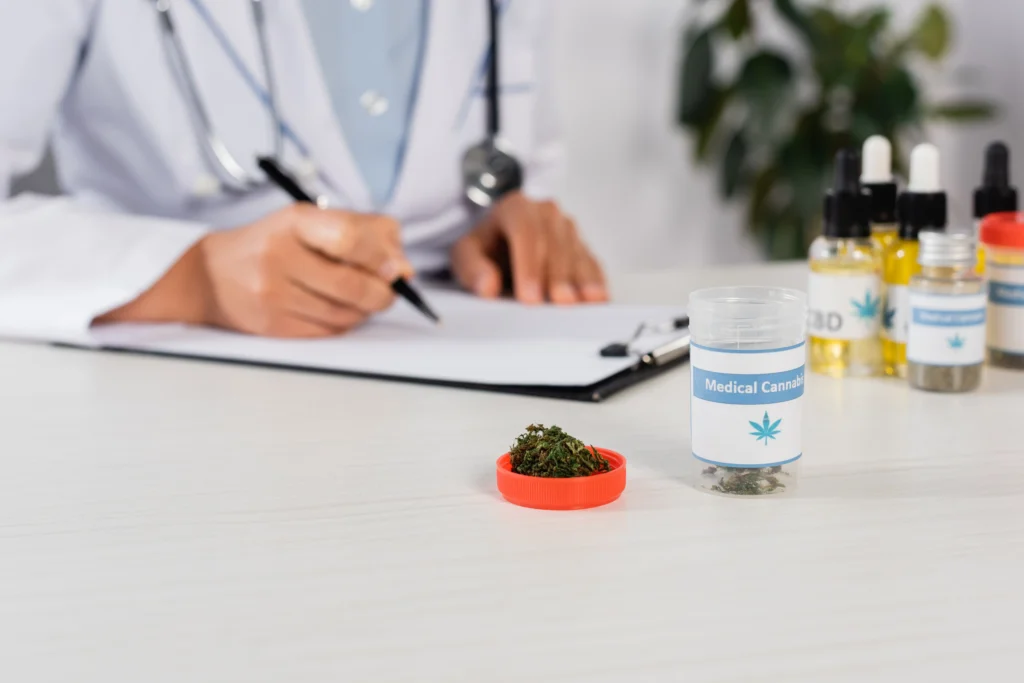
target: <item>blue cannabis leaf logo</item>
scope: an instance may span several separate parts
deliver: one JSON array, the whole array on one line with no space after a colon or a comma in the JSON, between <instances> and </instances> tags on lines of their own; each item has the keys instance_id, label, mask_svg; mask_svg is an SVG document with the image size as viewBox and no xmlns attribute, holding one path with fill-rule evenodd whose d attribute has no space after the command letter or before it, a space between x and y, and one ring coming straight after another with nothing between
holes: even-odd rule
<instances>
[{"instance_id":1,"label":"blue cannabis leaf logo","mask_svg":"<svg viewBox=\"0 0 1024 683\"><path fill-rule=\"evenodd\" d=\"M872 321L879 313L879 309L881 302L880 297L872 297L871 292L866 291L863 301L851 300L854 310L855 317L863 321Z\"/></svg>"},{"instance_id":2,"label":"blue cannabis leaf logo","mask_svg":"<svg viewBox=\"0 0 1024 683\"><path fill-rule=\"evenodd\" d=\"M886 330L892 330L894 326L894 319L896 312L895 308L890 308L888 300L886 302L883 315L883 325Z\"/></svg>"},{"instance_id":3,"label":"blue cannabis leaf logo","mask_svg":"<svg viewBox=\"0 0 1024 683\"><path fill-rule=\"evenodd\" d=\"M766 411L761 424L749 420L749 424L753 427L755 431L749 434L757 437L756 441L764 440L766 447L769 439L774 440L777 434L781 433L778 428L782 420L780 419L772 423Z\"/></svg>"},{"instance_id":4,"label":"blue cannabis leaf logo","mask_svg":"<svg viewBox=\"0 0 1024 683\"><path fill-rule=\"evenodd\" d=\"M965 344L966 340L957 333L954 337L947 338L947 342L950 348L955 350L959 350L963 348Z\"/></svg>"}]
</instances>

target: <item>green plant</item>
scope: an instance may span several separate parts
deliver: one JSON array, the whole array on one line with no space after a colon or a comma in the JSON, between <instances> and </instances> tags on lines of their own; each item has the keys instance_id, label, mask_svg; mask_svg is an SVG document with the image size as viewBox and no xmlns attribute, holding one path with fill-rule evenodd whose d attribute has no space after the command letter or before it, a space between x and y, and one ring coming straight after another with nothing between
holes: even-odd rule
<instances>
[{"instance_id":1,"label":"green plant","mask_svg":"<svg viewBox=\"0 0 1024 683\"><path fill-rule=\"evenodd\" d=\"M882 134L893 142L896 167L902 169L905 157L900 143L912 137L921 137L923 124L934 119L963 122L992 117L995 107L981 100L928 104L910 64L919 57L938 64L946 55L951 41L951 22L938 4L927 5L910 31L902 34L892 28L890 10L880 6L854 12L841 10L832 0L823 0L806 7L789 0L721 0L722 8L713 22L697 21L686 30L684 58L681 65L677 120L695 136L694 154L698 163L718 165L720 193L726 200L746 200L747 224L773 258L801 258L820 227L821 202L836 152L845 147L859 147L868 136ZM770 12L776 13L799 39L792 53L766 46L757 23ZM724 54L739 55L739 68L731 75L720 74Z\"/></svg>"},{"instance_id":2,"label":"green plant","mask_svg":"<svg viewBox=\"0 0 1024 683\"><path fill-rule=\"evenodd\" d=\"M516 473L531 476L557 478L582 477L610 471L610 464L596 449L569 435L556 425L546 429L543 425L531 425L517 439L510 450L510 458L511 470Z\"/></svg>"}]
</instances>

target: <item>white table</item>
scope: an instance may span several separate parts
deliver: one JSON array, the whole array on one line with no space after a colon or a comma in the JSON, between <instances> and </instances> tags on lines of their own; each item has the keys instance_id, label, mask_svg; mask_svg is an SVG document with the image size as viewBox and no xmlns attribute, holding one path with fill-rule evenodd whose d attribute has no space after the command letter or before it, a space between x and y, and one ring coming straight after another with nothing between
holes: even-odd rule
<instances>
[{"instance_id":1,"label":"white table","mask_svg":"<svg viewBox=\"0 0 1024 683\"><path fill-rule=\"evenodd\" d=\"M567 681L591 682L698 681L1010 681L1019 678L1024 641L1024 376L990 370L980 393L953 397L914 392L898 381L810 379L807 390L805 456L800 494L786 499L730 500L699 493L683 482L688 456L688 369L678 370L601 405L575 404L205 363L4 344L0 357L0 681L204 682ZM629 486L618 503L588 512L554 513L520 509L501 501L494 488L494 461L521 429L532 421L556 423L594 443L619 450L629 458ZM803 268L787 266L620 278L619 299L680 303L696 285L756 283L803 285Z\"/></svg>"}]
</instances>

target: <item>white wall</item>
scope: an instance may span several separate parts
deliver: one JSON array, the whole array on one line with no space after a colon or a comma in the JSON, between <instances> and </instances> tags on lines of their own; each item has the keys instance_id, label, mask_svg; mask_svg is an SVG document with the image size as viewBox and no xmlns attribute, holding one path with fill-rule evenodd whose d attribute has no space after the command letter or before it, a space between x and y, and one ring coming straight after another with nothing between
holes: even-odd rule
<instances>
[{"instance_id":1,"label":"white wall","mask_svg":"<svg viewBox=\"0 0 1024 683\"><path fill-rule=\"evenodd\" d=\"M560 95L570 157L565 200L609 268L621 270L674 267L702 263L745 262L760 256L743 231L741 212L718 201L712 172L691 166L688 140L672 123L676 71L682 27L696 3L691 0L550 0L556 4L556 74L563 85ZM1014 165L1017 177L1024 186L1024 14L1020 0L946 0L957 22L957 47L941 71L925 68L924 73L935 95L982 94L1004 103L1004 115L998 122L970 128L936 127L928 133L944 152L944 177L950 190L954 221L965 223L970 220L970 194L980 179L982 147L995 137L1004 138L1018 150ZM900 21L908 22L923 4L923 0L890 0ZM859 6L879 4L870 0L855 0Z\"/></svg>"},{"instance_id":2,"label":"white wall","mask_svg":"<svg viewBox=\"0 0 1024 683\"><path fill-rule=\"evenodd\" d=\"M713 177L692 169L689 141L673 125L676 72L686 0L553 0L556 4L556 80L563 84L560 103L569 153L569 167L563 199L606 264L613 269L659 268L695 264L707 261L749 260L756 256L756 250L743 243L738 211L727 211L713 198L716 191Z\"/></svg>"}]
</instances>

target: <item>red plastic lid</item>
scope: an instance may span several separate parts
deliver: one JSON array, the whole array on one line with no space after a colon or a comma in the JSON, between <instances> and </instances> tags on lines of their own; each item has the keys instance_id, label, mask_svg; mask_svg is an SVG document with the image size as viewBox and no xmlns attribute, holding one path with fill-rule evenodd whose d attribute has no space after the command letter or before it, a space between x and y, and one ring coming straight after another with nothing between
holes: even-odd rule
<instances>
[{"instance_id":1,"label":"red plastic lid","mask_svg":"<svg viewBox=\"0 0 1024 683\"><path fill-rule=\"evenodd\" d=\"M980 239L983 244L999 247L1005 247L1019 249L1024 249L1024 214L1013 212L992 214L982 220L980 231Z\"/></svg>"},{"instance_id":2,"label":"red plastic lid","mask_svg":"<svg viewBox=\"0 0 1024 683\"><path fill-rule=\"evenodd\" d=\"M619 498L626 485L626 460L622 455L606 449L596 448L598 452L607 459L612 469L608 472L584 477L562 478L550 478L527 476L512 472L509 452L497 460L497 482L498 490L506 500L519 506L547 510L572 510L592 508L610 503Z\"/></svg>"}]
</instances>

